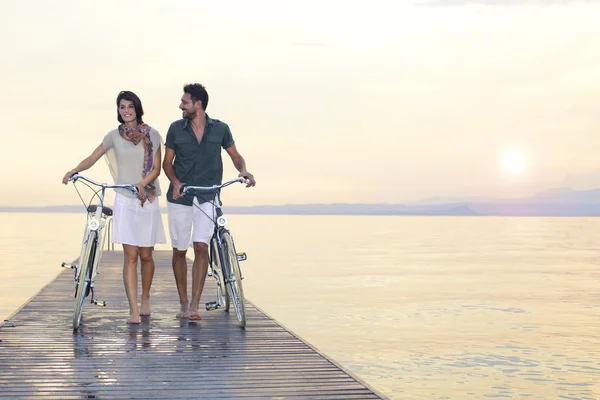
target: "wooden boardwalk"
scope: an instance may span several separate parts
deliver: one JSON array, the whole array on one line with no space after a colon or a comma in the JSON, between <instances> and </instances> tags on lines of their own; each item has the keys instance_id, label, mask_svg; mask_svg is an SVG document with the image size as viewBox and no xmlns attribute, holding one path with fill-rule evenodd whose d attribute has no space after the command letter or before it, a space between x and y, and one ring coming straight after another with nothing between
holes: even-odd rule
<instances>
[{"instance_id":1,"label":"wooden boardwalk","mask_svg":"<svg viewBox=\"0 0 600 400\"><path fill-rule=\"evenodd\" d=\"M155 252L156 268L152 293L152 317L143 317L141 325L127 325L128 305L123 289L121 252L105 252L96 283L96 298L107 301L106 309L86 303L83 313L82 325L76 335L72 334L73 274L70 269L63 272L0 326L0 398L103 399L123 398L196 399L377 399L381 396L263 313L251 303L247 302L247 328L241 330L234 315L221 311L203 312L201 322L175 318L178 304L169 251ZM213 279L208 278L201 302L216 300L216 291Z\"/></svg>"}]
</instances>

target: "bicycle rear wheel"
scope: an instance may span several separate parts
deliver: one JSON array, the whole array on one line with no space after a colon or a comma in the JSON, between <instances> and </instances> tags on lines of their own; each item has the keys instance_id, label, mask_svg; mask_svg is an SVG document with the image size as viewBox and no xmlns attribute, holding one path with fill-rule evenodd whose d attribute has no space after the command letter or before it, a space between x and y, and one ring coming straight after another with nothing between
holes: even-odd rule
<instances>
[{"instance_id":1,"label":"bicycle rear wheel","mask_svg":"<svg viewBox=\"0 0 600 400\"><path fill-rule=\"evenodd\" d=\"M237 257L235 246L230 231L224 230L222 234L222 248L224 261L227 265L229 273L228 286L231 298L233 302L240 327L245 328L246 324L245 303L242 282L242 276Z\"/></svg>"},{"instance_id":2,"label":"bicycle rear wheel","mask_svg":"<svg viewBox=\"0 0 600 400\"><path fill-rule=\"evenodd\" d=\"M78 283L76 289L75 303L73 317L73 331L76 332L80 324L84 302L90 291L91 276L95 259L97 244L96 238L97 236L97 231L91 231L86 246L83 256L79 263L80 264L78 274Z\"/></svg>"},{"instance_id":3,"label":"bicycle rear wheel","mask_svg":"<svg viewBox=\"0 0 600 400\"><path fill-rule=\"evenodd\" d=\"M225 281L226 277L224 275L217 242L216 238L211 239L211 259L213 274L214 279L216 280L217 288L217 293L219 304L225 311L229 311L230 307L230 299L229 294L227 290Z\"/></svg>"}]
</instances>

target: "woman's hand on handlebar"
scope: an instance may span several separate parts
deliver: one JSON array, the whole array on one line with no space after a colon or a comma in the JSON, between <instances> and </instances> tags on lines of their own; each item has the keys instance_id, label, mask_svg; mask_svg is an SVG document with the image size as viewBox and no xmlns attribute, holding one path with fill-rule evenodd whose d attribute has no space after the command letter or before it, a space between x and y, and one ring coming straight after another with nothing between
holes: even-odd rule
<instances>
[{"instance_id":1,"label":"woman's hand on handlebar","mask_svg":"<svg viewBox=\"0 0 600 400\"><path fill-rule=\"evenodd\" d=\"M66 185L69 181L72 176L78 172L74 169L73 169L69 171L63 176L62 183Z\"/></svg>"},{"instance_id":2,"label":"woman's hand on handlebar","mask_svg":"<svg viewBox=\"0 0 600 400\"><path fill-rule=\"evenodd\" d=\"M138 183L134 185L137 190L137 195L138 199L142 200L146 198L146 194L145 187L141 182L138 182Z\"/></svg>"}]
</instances>

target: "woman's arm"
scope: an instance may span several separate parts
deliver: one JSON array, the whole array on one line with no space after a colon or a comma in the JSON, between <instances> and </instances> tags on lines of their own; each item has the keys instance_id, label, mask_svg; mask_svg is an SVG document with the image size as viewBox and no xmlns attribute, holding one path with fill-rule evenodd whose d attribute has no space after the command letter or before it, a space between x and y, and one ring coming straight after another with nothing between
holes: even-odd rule
<instances>
[{"instance_id":1,"label":"woman's arm","mask_svg":"<svg viewBox=\"0 0 600 400\"><path fill-rule=\"evenodd\" d=\"M160 174L161 170L161 148L159 147L156 152L154 156L153 165L152 169L149 174L138 183L143 186L146 186L153 182L157 179Z\"/></svg>"},{"instance_id":2,"label":"woman's arm","mask_svg":"<svg viewBox=\"0 0 600 400\"><path fill-rule=\"evenodd\" d=\"M145 187L156 180L160 174L161 168L161 148L159 147L154 156L153 165L152 169L149 174L136 184L135 185L137 188L139 193L138 196L141 199L145 198L146 193L145 191Z\"/></svg>"},{"instance_id":3,"label":"woman's arm","mask_svg":"<svg viewBox=\"0 0 600 400\"><path fill-rule=\"evenodd\" d=\"M66 173L62 180L63 184L67 184L69 179L74 173L84 171L92 167L105 153L105 152L103 147L101 143L93 152L92 154L80 162L75 168L71 170Z\"/></svg>"}]
</instances>

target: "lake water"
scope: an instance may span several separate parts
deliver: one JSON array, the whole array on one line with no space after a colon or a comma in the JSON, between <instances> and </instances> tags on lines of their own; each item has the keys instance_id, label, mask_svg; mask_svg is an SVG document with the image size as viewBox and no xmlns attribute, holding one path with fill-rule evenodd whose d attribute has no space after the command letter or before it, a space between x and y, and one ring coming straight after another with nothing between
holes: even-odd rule
<instances>
[{"instance_id":1,"label":"lake water","mask_svg":"<svg viewBox=\"0 0 600 400\"><path fill-rule=\"evenodd\" d=\"M228 215L238 250L247 252L249 259L243 263L247 298L305 340L391 399L485 399L496 398L551 399L600 399L600 218L420 217ZM5 319L61 271L60 262L77 258L84 217L80 214L38 213L0 213L0 317Z\"/></svg>"}]
</instances>

